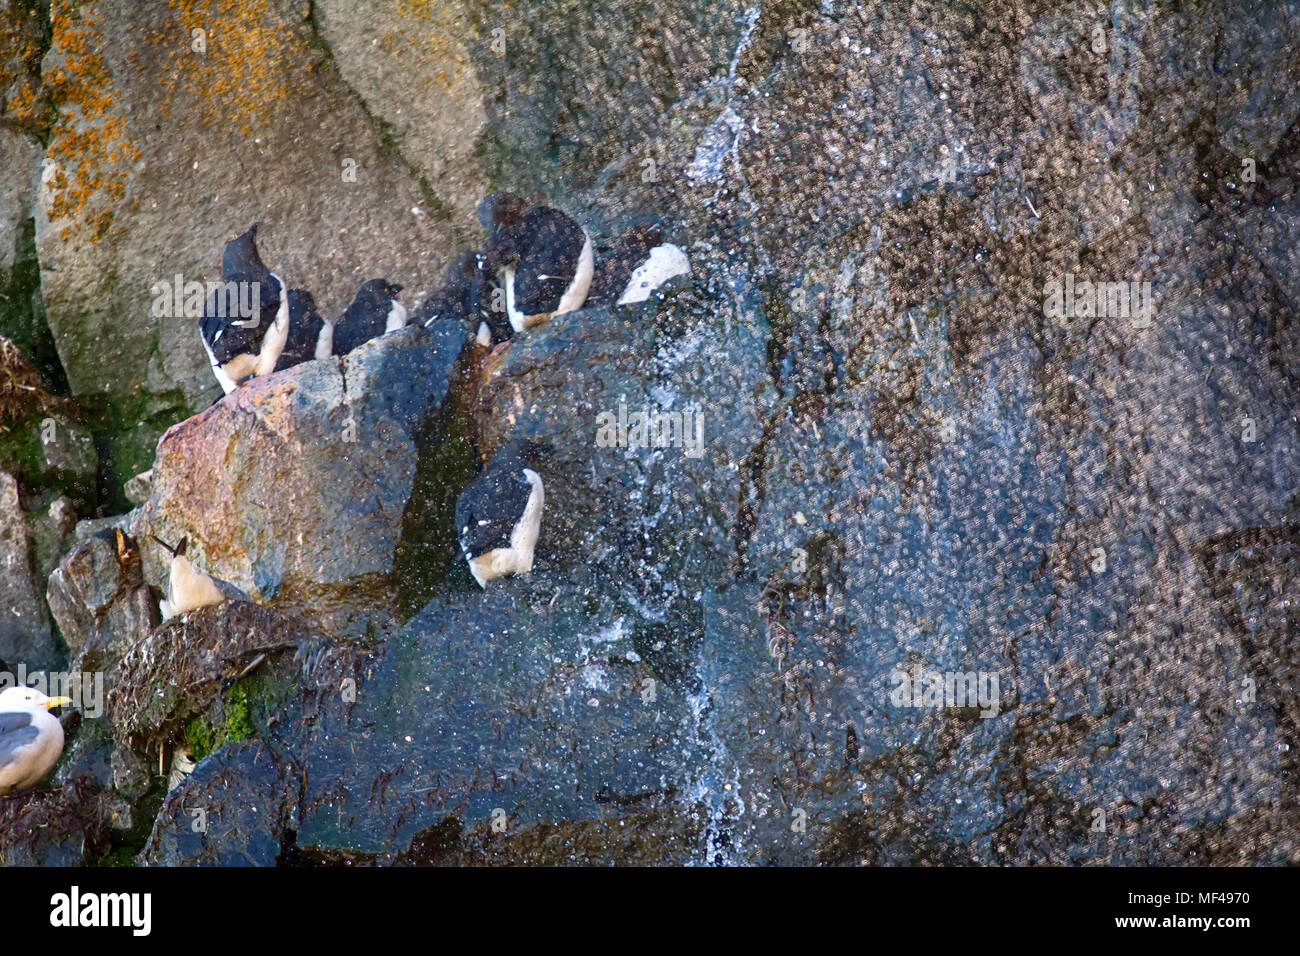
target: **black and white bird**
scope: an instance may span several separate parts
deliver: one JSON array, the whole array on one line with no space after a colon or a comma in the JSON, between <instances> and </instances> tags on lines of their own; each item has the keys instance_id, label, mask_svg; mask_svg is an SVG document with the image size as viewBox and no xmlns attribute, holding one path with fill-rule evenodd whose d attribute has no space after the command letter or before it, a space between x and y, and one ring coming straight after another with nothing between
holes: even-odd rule
<instances>
[{"instance_id":1,"label":"black and white bird","mask_svg":"<svg viewBox=\"0 0 1300 956\"><path fill-rule=\"evenodd\" d=\"M539 460L543 447L535 443L516 440L498 450L487 468L462 491L456 502L455 516L459 545L475 580L485 588L488 581L510 574L527 575L531 570L540 529L544 500L543 480L531 466Z\"/></svg>"},{"instance_id":2,"label":"black and white bird","mask_svg":"<svg viewBox=\"0 0 1300 956\"><path fill-rule=\"evenodd\" d=\"M335 323L333 334L333 347L335 355L344 355L373 338L404 328L407 322L407 311L397 297L403 286L381 278L375 278L367 281L362 285L341 319Z\"/></svg>"},{"instance_id":3,"label":"black and white bird","mask_svg":"<svg viewBox=\"0 0 1300 956\"><path fill-rule=\"evenodd\" d=\"M554 316L582 308L594 274L594 251L590 238L578 223L562 211L544 205L530 205L519 196L509 193L496 193L484 199L477 208L478 218L489 233L481 254L481 266L488 276L498 276L504 289L507 317L515 333L542 323Z\"/></svg>"},{"instance_id":4,"label":"black and white bird","mask_svg":"<svg viewBox=\"0 0 1300 956\"><path fill-rule=\"evenodd\" d=\"M245 378L269 374L276 366L289 334L289 305L285 284L263 264L254 241L258 226L255 222L245 233L226 244L222 260L222 276L227 289L213 291L206 303L204 314L199 320L199 332L215 376L227 395ZM248 292L247 301L251 301L254 286L257 292L257 316L240 316L230 307L232 302L246 299L243 295L233 295L231 289L240 288Z\"/></svg>"},{"instance_id":5,"label":"black and white bird","mask_svg":"<svg viewBox=\"0 0 1300 956\"><path fill-rule=\"evenodd\" d=\"M289 314L289 333L284 347L275 366L274 371L280 371L307 361L326 359L333 355L334 324L317 313L314 299L309 291L291 288L288 292Z\"/></svg>"},{"instance_id":6,"label":"black and white bird","mask_svg":"<svg viewBox=\"0 0 1300 956\"><path fill-rule=\"evenodd\" d=\"M233 585L200 571L187 556L188 539L184 536L174 548L155 536L154 540L171 554L167 597L160 602L159 609L164 621L199 608L223 603L228 600L248 600L248 595Z\"/></svg>"},{"instance_id":7,"label":"black and white bird","mask_svg":"<svg viewBox=\"0 0 1300 956\"><path fill-rule=\"evenodd\" d=\"M64 734L61 722L49 712L52 708L73 704L68 697L49 697L33 688L18 686L0 692L0 796L35 786L56 764L64 748Z\"/></svg>"}]
</instances>

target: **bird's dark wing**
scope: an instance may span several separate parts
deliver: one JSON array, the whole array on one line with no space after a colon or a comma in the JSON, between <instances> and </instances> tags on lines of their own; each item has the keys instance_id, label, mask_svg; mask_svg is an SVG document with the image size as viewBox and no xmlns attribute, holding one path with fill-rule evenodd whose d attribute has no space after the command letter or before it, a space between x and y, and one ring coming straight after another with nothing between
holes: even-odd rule
<instances>
[{"instance_id":1,"label":"bird's dark wing","mask_svg":"<svg viewBox=\"0 0 1300 956\"><path fill-rule=\"evenodd\" d=\"M369 340L384 334L387 326L387 318L391 305L388 299L375 294L367 282L358 293L334 328L334 351L336 355L344 355Z\"/></svg>"},{"instance_id":2,"label":"bird's dark wing","mask_svg":"<svg viewBox=\"0 0 1300 956\"><path fill-rule=\"evenodd\" d=\"M315 311L311 295L299 289L292 289L288 291L290 328L287 341L274 370L279 371L314 359L317 342L324 325L322 317Z\"/></svg>"},{"instance_id":3,"label":"bird's dark wing","mask_svg":"<svg viewBox=\"0 0 1300 956\"><path fill-rule=\"evenodd\" d=\"M466 320L470 317L467 303L468 297L466 291L444 288L426 298L414 315L412 321L423 326L437 319L461 319Z\"/></svg>"},{"instance_id":4,"label":"bird's dark wing","mask_svg":"<svg viewBox=\"0 0 1300 956\"><path fill-rule=\"evenodd\" d=\"M0 767L10 763L18 750L31 744L38 738L39 730L32 724L30 715L19 712L0 713Z\"/></svg>"},{"instance_id":5,"label":"bird's dark wing","mask_svg":"<svg viewBox=\"0 0 1300 956\"><path fill-rule=\"evenodd\" d=\"M200 333L218 363L223 365L238 355L257 350L265 328L248 328L236 324L238 317L220 314L227 310L221 305L220 292L215 290L207 299L203 317L198 322Z\"/></svg>"},{"instance_id":6,"label":"bird's dark wing","mask_svg":"<svg viewBox=\"0 0 1300 956\"><path fill-rule=\"evenodd\" d=\"M524 475L522 466L513 465L488 471L471 482L458 498L456 509L457 533L462 552L468 557L477 557L494 549L508 546L513 529L525 511L533 487Z\"/></svg>"},{"instance_id":7,"label":"bird's dark wing","mask_svg":"<svg viewBox=\"0 0 1300 956\"><path fill-rule=\"evenodd\" d=\"M580 226L566 214L548 207L532 207L525 216L520 228L526 243L515 269L514 292L516 310L525 315L554 311L573 278L586 237Z\"/></svg>"},{"instance_id":8,"label":"bird's dark wing","mask_svg":"<svg viewBox=\"0 0 1300 956\"><path fill-rule=\"evenodd\" d=\"M468 251L459 257L447 268L442 286L425 300L415 314L412 321L424 326L436 319L451 319L472 322L476 328L482 294L486 284L486 278L479 267L477 254Z\"/></svg>"}]
</instances>

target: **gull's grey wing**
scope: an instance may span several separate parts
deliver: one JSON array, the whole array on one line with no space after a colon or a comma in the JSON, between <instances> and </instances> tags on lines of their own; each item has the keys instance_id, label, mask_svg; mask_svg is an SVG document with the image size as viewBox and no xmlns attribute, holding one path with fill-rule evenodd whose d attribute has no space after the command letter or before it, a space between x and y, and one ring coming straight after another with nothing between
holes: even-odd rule
<instances>
[{"instance_id":1,"label":"gull's grey wing","mask_svg":"<svg viewBox=\"0 0 1300 956\"><path fill-rule=\"evenodd\" d=\"M35 742L39 735L38 729L32 724L30 714L16 712L0 713L0 768L14 761L17 751Z\"/></svg>"}]
</instances>

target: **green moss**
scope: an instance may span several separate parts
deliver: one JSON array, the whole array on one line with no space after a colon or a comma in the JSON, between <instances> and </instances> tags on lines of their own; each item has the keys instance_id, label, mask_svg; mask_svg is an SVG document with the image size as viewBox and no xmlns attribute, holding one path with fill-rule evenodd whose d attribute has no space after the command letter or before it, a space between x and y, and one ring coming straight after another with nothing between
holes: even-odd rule
<instances>
[{"instance_id":1,"label":"green moss","mask_svg":"<svg viewBox=\"0 0 1300 956\"><path fill-rule=\"evenodd\" d=\"M100 460L100 499L102 514L113 514L128 511L131 506L123 491L123 484L135 475L152 467L158 441L167 428L193 414L183 392L178 389L166 393L150 394L140 393L125 397L100 395L83 397L79 401L86 414L86 423L93 435Z\"/></svg>"},{"instance_id":2,"label":"green moss","mask_svg":"<svg viewBox=\"0 0 1300 956\"><path fill-rule=\"evenodd\" d=\"M44 456L39 436L41 418L32 416L10 426L0 437L0 468L16 476L24 488L37 488L43 485Z\"/></svg>"},{"instance_id":3,"label":"green moss","mask_svg":"<svg viewBox=\"0 0 1300 956\"><path fill-rule=\"evenodd\" d=\"M456 498L477 472L465 409L450 401L440 418L418 438L420 456L395 557L392 578L397 584L399 614L404 619L414 615L438 593L451 589L473 587L467 568L459 559L454 516Z\"/></svg>"},{"instance_id":4,"label":"green moss","mask_svg":"<svg viewBox=\"0 0 1300 956\"><path fill-rule=\"evenodd\" d=\"M237 682L229 690L228 694L211 712L198 715L187 724L185 730L185 740L192 758L196 761L201 760L223 745L253 737L257 731L251 711L249 688Z\"/></svg>"},{"instance_id":5,"label":"green moss","mask_svg":"<svg viewBox=\"0 0 1300 956\"><path fill-rule=\"evenodd\" d=\"M206 715L201 714L192 719L185 728L185 741L191 756L196 761L206 756L213 750L212 743L212 732Z\"/></svg>"}]
</instances>

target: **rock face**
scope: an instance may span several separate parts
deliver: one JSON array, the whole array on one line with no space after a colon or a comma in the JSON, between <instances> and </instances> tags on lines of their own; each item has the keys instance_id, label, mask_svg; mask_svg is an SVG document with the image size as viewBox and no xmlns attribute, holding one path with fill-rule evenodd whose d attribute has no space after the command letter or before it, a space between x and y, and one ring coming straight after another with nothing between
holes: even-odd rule
<instances>
[{"instance_id":1,"label":"rock face","mask_svg":"<svg viewBox=\"0 0 1300 956\"><path fill-rule=\"evenodd\" d=\"M52 666L58 662L60 653L35 586L29 558L27 533L15 478L0 470L0 568L4 569L0 582L0 658L14 666L23 663L30 671Z\"/></svg>"},{"instance_id":2,"label":"rock face","mask_svg":"<svg viewBox=\"0 0 1300 956\"><path fill-rule=\"evenodd\" d=\"M49 577L47 601L60 631L80 670L88 672L102 671L119 660L124 646L146 634L159 623L157 600L145 585L139 543L118 535L110 529L93 535L74 548Z\"/></svg>"},{"instance_id":3,"label":"rock face","mask_svg":"<svg viewBox=\"0 0 1300 956\"><path fill-rule=\"evenodd\" d=\"M142 542L151 534L171 544L186 536L200 567L246 591L255 601L300 613L332 633L359 637L382 627L393 609L398 583L392 578L404 529L415 509L411 500L421 459L420 443L434 450L444 441L451 383L467 335L461 325L443 321L428 330L413 328L372 341L337 361L307 363L243 386L203 413L171 429L160 442L149 496L132 528ZM144 548L147 579L164 588L169 557L159 547Z\"/></svg>"},{"instance_id":4,"label":"rock face","mask_svg":"<svg viewBox=\"0 0 1300 956\"><path fill-rule=\"evenodd\" d=\"M451 215L451 226L460 239L476 227L474 209L487 190L476 147L486 120L483 98L468 46L477 41L463 2L427 3L404 0L325 0L312 4L314 25L321 40L327 44L342 80L362 99L396 142L402 161L412 167L433 204L425 213ZM412 296L420 299L433 288L411 289ZM434 275L423 275L425 283Z\"/></svg>"},{"instance_id":5,"label":"rock face","mask_svg":"<svg viewBox=\"0 0 1300 956\"><path fill-rule=\"evenodd\" d=\"M0 864L6 867L59 866L75 866L110 845L108 821L113 813L113 795L89 781L77 781L57 790L40 792L30 791L0 800Z\"/></svg>"},{"instance_id":6,"label":"rock face","mask_svg":"<svg viewBox=\"0 0 1300 956\"><path fill-rule=\"evenodd\" d=\"M112 520L140 542L189 536L198 563L254 597L156 627L147 615L166 576L165 553L141 543L141 577L92 535L52 575L48 599L68 645L111 682L106 722L83 721L55 778L130 804L89 810L97 840L54 859L125 853L147 863L1279 864L1300 862L1296 618L1300 509L1296 371L1300 366L1300 4L1285 3L1250 20L1215 6L1110 11L1048 4L666 4L343 2L244 5L242 38L268 72L190 59L191 31L208 22L179 2L148 11L106 0L56 22L42 74L61 93L38 232L43 286L72 389L136 411L97 435L110 478L153 470L140 510ZM456 235L476 238L468 192L489 185L545 196L578 217L600 245L649 218L691 257L692 277L642 305L572 312L484 353L452 324L386 337L337 362L308 364L250 384L167 432L154 453L151 436L205 392L198 355L164 326L113 319L157 277L214 263L222 238L256 218L269 223L265 256L340 305L365 270L429 289ZM474 469L510 438L542 441L546 505L533 575L476 587L455 548L451 508ZM83 39L101 60L108 97L94 128L122 145L88 213L67 208L80 116L64 54ZM158 751L189 750L199 765L168 794L157 776ZM98 385L93 342L125 356ZM107 228L95 242L59 235L71 223ZM341 182L342 159L360 157L357 183Z\"/></svg>"},{"instance_id":7,"label":"rock face","mask_svg":"<svg viewBox=\"0 0 1300 956\"><path fill-rule=\"evenodd\" d=\"M6 177L0 185L0 273L8 273L13 267L23 223L29 216L35 195L42 153L38 144L27 136L0 128L0 168L6 169Z\"/></svg>"},{"instance_id":8,"label":"rock face","mask_svg":"<svg viewBox=\"0 0 1300 956\"><path fill-rule=\"evenodd\" d=\"M416 291L436 279L453 246L446 209L430 207L421 186L337 71L299 5L265 0L231 6L173 2L143 6L122 0L73 5L56 0L52 44L42 67L46 90L62 104L51 135L36 222L44 304L73 395L104 414L100 427L113 444L116 486L148 467L157 438L166 427L219 395L190 317L152 314L157 283L218 279L222 245L257 220L259 245L266 263L293 286L310 288L323 314L340 316L362 281L382 274Z\"/></svg>"}]
</instances>

